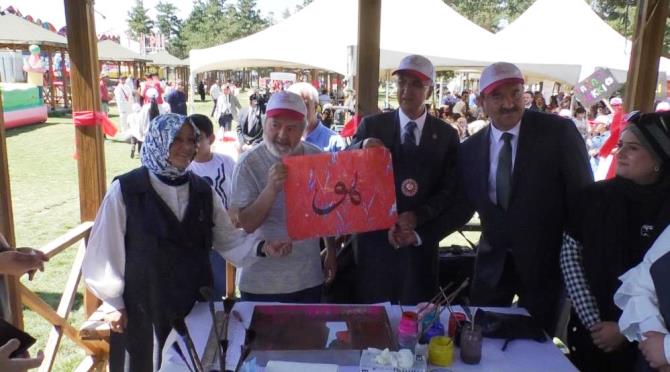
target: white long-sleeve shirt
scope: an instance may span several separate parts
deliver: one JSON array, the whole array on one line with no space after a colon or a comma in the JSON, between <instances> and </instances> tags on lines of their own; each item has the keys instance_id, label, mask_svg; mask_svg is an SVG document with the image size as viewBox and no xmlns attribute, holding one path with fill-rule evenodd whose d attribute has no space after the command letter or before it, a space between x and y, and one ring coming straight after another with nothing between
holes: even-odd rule
<instances>
[{"instance_id":1,"label":"white long-sleeve shirt","mask_svg":"<svg viewBox=\"0 0 670 372\"><path fill-rule=\"evenodd\" d=\"M93 293L105 303L107 311L124 309L125 305L123 300L125 267L126 256L124 238L126 231L126 208L118 179L112 183L101 205L91 232L83 264L82 271L86 284ZM213 197L213 223L212 234L213 248L221 254L228 261L239 267L249 266L256 261L256 248L260 240L252 235L246 235L240 230L233 227L220 199L212 188ZM178 186L168 186L149 171L151 185L157 193L179 220L183 220L188 205L189 195L189 183Z\"/></svg>"},{"instance_id":2,"label":"white long-sleeve shirt","mask_svg":"<svg viewBox=\"0 0 670 372\"><path fill-rule=\"evenodd\" d=\"M623 283L614 296L614 303L623 310L622 314L619 320L619 327L622 333L631 341L641 341L645 339L644 332L655 331L665 334L664 341L664 350L666 359L670 364L670 335L668 331L668 327L659 311L658 300L653 280L650 273L650 269L653 263L670 251L670 226L665 229L645 255L642 262L625 273L619 278Z\"/></svg>"}]
</instances>

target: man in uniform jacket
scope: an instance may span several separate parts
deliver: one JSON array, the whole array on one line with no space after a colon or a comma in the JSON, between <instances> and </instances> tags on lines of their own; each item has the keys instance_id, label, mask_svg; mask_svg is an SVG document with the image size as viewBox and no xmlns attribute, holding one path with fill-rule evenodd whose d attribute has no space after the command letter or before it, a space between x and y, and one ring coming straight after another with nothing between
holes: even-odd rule
<instances>
[{"instance_id":1,"label":"man in uniform jacket","mask_svg":"<svg viewBox=\"0 0 670 372\"><path fill-rule=\"evenodd\" d=\"M394 111L365 117L359 126L350 148L386 147L392 154L398 217L396 225L386 232L382 230L358 234L355 241L357 270L356 289L358 300L365 303L389 301L405 304L415 304L433 297L438 287L438 243L444 237L442 233L436 235L430 227L433 222L450 205L456 186L455 178L457 161L458 135L453 128L427 113L424 100L431 95L434 68L431 62L423 56L411 55L404 58L395 72L400 109Z\"/></svg>"},{"instance_id":2,"label":"man in uniform jacket","mask_svg":"<svg viewBox=\"0 0 670 372\"><path fill-rule=\"evenodd\" d=\"M242 153L263 140L263 128L264 114L262 114L258 101L258 94L254 94L249 97L250 102L250 106L241 110L239 117L237 129L239 147Z\"/></svg>"},{"instance_id":3,"label":"man in uniform jacket","mask_svg":"<svg viewBox=\"0 0 670 372\"><path fill-rule=\"evenodd\" d=\"M570 196L593 180L584 143L572 122L558 116L523 109L524 78L517 66L500 61L487 67L481 75L479 104L490 118L491 124L468 139L461 146L459 156L459 179L462 200L446 215L443 228L465 224L476 211L481 219L483 231L479 246L471 290L471 303L482 306L510 306L515 294L519 296L519 301L546 331L552 334L557 323L561 305L562 289L559 265L559 255Z\"/></svg>"}]
</instances>

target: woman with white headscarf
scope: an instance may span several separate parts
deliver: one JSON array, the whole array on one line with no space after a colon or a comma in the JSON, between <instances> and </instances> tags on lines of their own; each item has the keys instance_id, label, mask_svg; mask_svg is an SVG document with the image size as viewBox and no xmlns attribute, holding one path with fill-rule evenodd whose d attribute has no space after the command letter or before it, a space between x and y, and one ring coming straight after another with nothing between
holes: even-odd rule
<instances>
[{"instance_id":1,"label":"woman with white headscarf","mask_svg":"<svg viewBox=\"0 0 670 372\"><path fill-rule=\"evenodd\" d=\"M237 265L254 262L258 249L263 249L263 243L252 238L246 239L242 232L233 227L225 210L206 181L186 170L195 155L199 131L187 117L175 114L165 114L152 120L141 154L142 166L116 178L111 185L99 210L90 236L83 267L83 273L86 283L96 296L103 300L112 332L110 339L110 371L151 371L160 368L160 352L174 322L184 318L191 309L195 301L200 300L199 288L211 285L212 280L209 261L209 250L213 247L226 259Z\"/></svg>"}]
</instances>

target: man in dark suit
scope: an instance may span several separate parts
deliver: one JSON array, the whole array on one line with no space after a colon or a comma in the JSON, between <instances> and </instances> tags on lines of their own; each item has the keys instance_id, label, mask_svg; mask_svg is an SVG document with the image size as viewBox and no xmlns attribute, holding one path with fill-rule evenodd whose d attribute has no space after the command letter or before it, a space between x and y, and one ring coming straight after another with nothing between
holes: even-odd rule
<instances>
[{"instance_id":1,"label":"man in dark suit","mask_svg":"<svg viewBox=\"0 0 670 372\"><path fill-rule=\"evenodd\" d=\"M459 139L457 132L450 126L428 114L424 102L431 94L434 71L432 63L424 57L412 54L402 60L398 69L394 71L398 91L399 109L391 112L368 116L362 120L350 148L365 148L384 146L392 153L398 216L397 224L388 231L377 231L358 234L355 242L357 271L356 290L359 302L369 303L388 301L412 304L432 298L437 291L438 279L438 244L443 236L434 234L427 228L450 204L457 185L455 177Z\"/></svg>"},{"instance_id":2,"label":"man in dark suit","mask_svg":"<svg viewBox=\"0 0 670 372\"><path fill-rule=\"evenodd\" d=\"M261 112L258 102L258 95L255 94L250 96L250 106L241 110L239 117L237 129L238 139L238 144L241 152L246 151L263 140L263 122L264 116Z\"/></svg>"},{"instance_id":3,"label":"man in dark suit","mask_svg":"<svg viewBox=\"0 0 670 372\"><path fill-rule=\"evenodd\" d=\"M481 219L483 230L475 265L475 273L471 288L472 304L492 306L509 306L515 294L519 296L520 306L525 307L544 329L552 335L558 318L561 299L561 282L559 266L559 253L570 195L593 181L584 142L572 122L558 116L524 109L523 94L523 76L517 66L500 61L489 66L482 72L478 102L492 123L460 145L459 168L461 200L445 220L448 226L466 223L476 211Z\"/></svg>"}]
</instances>

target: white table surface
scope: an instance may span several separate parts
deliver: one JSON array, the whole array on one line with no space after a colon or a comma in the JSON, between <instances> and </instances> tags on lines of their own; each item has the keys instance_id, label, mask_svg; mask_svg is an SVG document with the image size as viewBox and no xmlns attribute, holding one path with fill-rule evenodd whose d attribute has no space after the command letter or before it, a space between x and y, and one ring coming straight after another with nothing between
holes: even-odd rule
<instances>
[{"instance_id":1,"label":"white table surface","mask_svg":"<svg viewBox=\"0 0 670 372\"><path fill-rule=\"evenodd\" d=\"M459 356L459 350L455 349L454 364L443 371L493 371L497 372L542 371L558 372L563 371L578 371L571 363L551 341L541 343L530 340L519 340L511 341L508 345L506 351L501 351L505 340L484 338L481 363L474 365L468 365L461 362ZM249 326L255 305L282 305L273 303L238 302L235 307L244 321L244 326L231 317L229 328L229 343L226 368L233 370L239 357L239 350L244 338L244 328ZM198 354L202 357L212 324L212 322L207 303L196 303L186 319L186 323ZM173 329L167 340L163 352L163 359L162 372L189 371L171 346L179 337ZM379 304L385 307L392 327L395 333L401 315L400 306L386 304ZM493 311L526 314L525 310L520 308L489 308ZM359 366L339 366L339 372L354 372L359 370ZM441 316L441 320L447 328L449 314L446 310ZM216 311L223 311L223 304L219 302L215 304ZM186 349L182 341L178 340L182 348L186 355ZM463 312L460 307L454 305L453 310ZM402 307L406 310L415 310L411 307ZM427 372L437 367L429 366ZM263 371L263 367L258 367L257 371Z\"/></svg>"}]
</instances>

